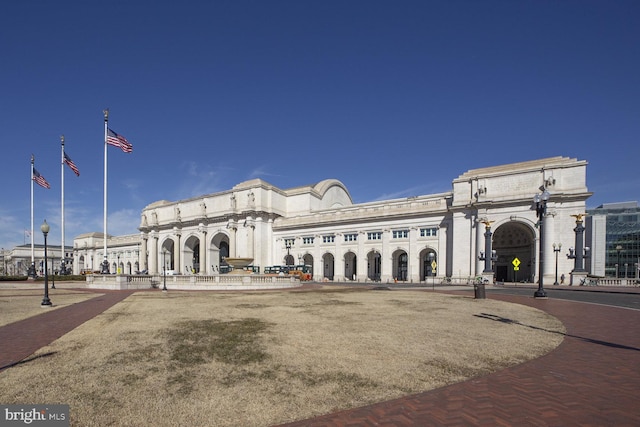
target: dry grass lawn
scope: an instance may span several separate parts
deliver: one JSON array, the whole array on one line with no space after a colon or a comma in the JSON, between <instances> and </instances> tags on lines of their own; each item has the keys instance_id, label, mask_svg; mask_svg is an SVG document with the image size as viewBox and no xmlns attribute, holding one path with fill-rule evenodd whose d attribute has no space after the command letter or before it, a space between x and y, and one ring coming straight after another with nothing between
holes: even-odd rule
<instances>
[{"instance_id":1,"label":"dry grass lawn","mask_svg":"<svg viewBox=\"0 0 640 427\"><path fill-rule=\"evenodd\" d=\"M329 287L314 291L282 291L246 293L157 291L137 293L36 353L53 354L0 372L0 401L4 403L62 403L70 405L72 426L268 426L429 390L514 365L549 352L562 342L564 328L558 320L530 307L495 301L417 291L383 291Z\"/></svg>"},{"instance_id":2,"label":"dry grass lawn","mask_svg":"<svg viewBox=\"0 0 640 427\"><path fill-rule=\"evenodd\" d=\"M54 305L51 307L41 307L41 303L44 295L44 283L40 289L34 289L36 286L30 286L29 289L21 288L9 289L5 288L0 290L0 327L36 315L43 313L44 311L57 309L98 296L100 294L63 289L50 290L50 296Z\"/></svg>"}]
</instances>

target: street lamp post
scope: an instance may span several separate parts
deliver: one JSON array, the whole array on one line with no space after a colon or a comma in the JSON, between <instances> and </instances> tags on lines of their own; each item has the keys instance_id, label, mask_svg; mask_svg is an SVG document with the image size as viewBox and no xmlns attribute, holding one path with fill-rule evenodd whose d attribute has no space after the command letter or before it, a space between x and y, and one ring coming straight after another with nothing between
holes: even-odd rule
<instances>
[{"instance_id":1,"label":"street lamp post","mask_svg":"<svg viewBox=\"0 0 640 427\"><path fill-rule=\"evenodd\" d=\"M534 298L546 298L547 296L543 285L544 267L544 219L547 207L547 203L550 197L550 194L545 188L542 194L536 194L534 197L534 201L536 205L536 211L538 219L540 237L539 242L539 275L538 288L534 294Z\"/></svg>"},{"instance_id":2,"label":"street lamp post","mask_svg":"<svg viewBox=\"0 0 640 427\"><path fill-rule=\"evenodd\" d=\"M45 219L41 226L41 230L44 236L44 296L40 306L44 307L48 307L52 306L52 302L49 298L48 291L48 273L47 268L48 270L47 259L47 235L50 230L50 226L47 223Z\"/></svg>"},{"instance_id":3,"label":"street lamp post","mask_svg":"<svg viewBox=\"0 0 640 427\"><path fill-rule=\"evenodd\" d=\"M162 252L163 254L163 287L162 291L165 292L167 291L166 284L166 258L167 252L168 252L166 248L163 248Z\"/></svg>"},{"instance_id":4,"label":"street lamp post","mask_svg":"<svg viewBox=\"0 0 640 427\"><path fill-rule=\"evenodd\" d=\"M492 239L491 224L494 222L487 219L482 221L485 225L485 246L484 257L479 259L484 260L485 264L483 272L485 274L489 274L493 275L493 264L492 266L493 257L491 256L492 252Z\"/></svg>"},{"instance_id":5,"label":"street lamp post","mask_svg":"<svg viewBox=\"0 0 640 427\"><path fill-rule=\"evenodd\" d=\"M558 255L561 250L562 244L560 243L556 245L556 243L553 243L553 248L555 255L555 280L554 285L559 285L558 280Z\"/></svg>"}]
</instances>

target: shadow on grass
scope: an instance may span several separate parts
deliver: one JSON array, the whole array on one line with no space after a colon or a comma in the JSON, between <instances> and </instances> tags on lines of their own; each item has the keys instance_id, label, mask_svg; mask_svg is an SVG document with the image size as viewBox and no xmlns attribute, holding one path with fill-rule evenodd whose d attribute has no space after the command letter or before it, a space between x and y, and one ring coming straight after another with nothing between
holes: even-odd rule
<instances>
[{"instance_id":1,"label":"shadow on grass","mask_svg":"<svg viewBox=\"0 0 640 427\"><path fill-rule=\"evenodd\" d=\"M38 359L51 356L56 354L58 352L47 352L49 353L45 353L35 356L29 357L13 363L2 366L0 366L0 372L6 369L24 364Z\"/></svg>"},{"instance_id":2,"label":"shadow on grass","mask_svg":"<svg viewBox=\"0 0 640 427\"><path fill-rule=\"evenodd\" d=\"M473 316L494 321L526 327L532 329L558 334L567 337L575 338L586 342L605 346L609 347L635 351L640 351L640 349L635 347L623 345L595 339L583 337L538 327L531 325L524 324L518 321L489 313L480 313Z\"/></svg>"}]
</instances>

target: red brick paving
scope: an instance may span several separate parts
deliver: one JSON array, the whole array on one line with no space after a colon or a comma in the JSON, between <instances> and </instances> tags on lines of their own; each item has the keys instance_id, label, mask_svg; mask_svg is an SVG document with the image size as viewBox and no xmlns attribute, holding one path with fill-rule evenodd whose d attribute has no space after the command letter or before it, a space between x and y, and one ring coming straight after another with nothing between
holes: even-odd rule
<instances>
[{"instance_id":1,"label":"red brick paving","mask_svg":"<svg viewBox=\"0 0 640 427\"><path fill-rule=\"evenodd\" d=\"M485 376L442 388L398 399L282 425L287 427L408 426L640 426L640 311L552 299L540 300L529 297L490 295L489 298L519 303L541 309L560 319L567 329L567 334L562 344L552 352L535 360Z\"/></svg>"},{"instance_id":2,"label":"red brick paving","mask_svg":"<svg viewBox=\"0 0 640 427\"><path fill-rule=\"evenodd\" d=\"M101 291L100 295L85 301L56 309L42 308L44 313L0 327L0 371L23 361L40 348L45 346L87 321L128 297L133 291ZM38 304L42 299L38 299L34 302ZM55 305L55 296L51 297Z\"/></svg>"},{"instance_id":3,"label":"red brick paving","mask_svg":"<svg viewBox=\"0 0 640 427\"><path fill-rule=\"evenodd\" d=\"M640 311L552 299L542 300L526 297L491 294L489 298L518 303L541 309L560 319L567 329L566 337L559 347L545 356L499 372L442 388L406 397L283 425L288 427L407 426L640 426ZM0 328L0 370L20 362L42 347L129 296L133 291L104 291L104 295L36 316Z\"/></svg>"}]
</instances>

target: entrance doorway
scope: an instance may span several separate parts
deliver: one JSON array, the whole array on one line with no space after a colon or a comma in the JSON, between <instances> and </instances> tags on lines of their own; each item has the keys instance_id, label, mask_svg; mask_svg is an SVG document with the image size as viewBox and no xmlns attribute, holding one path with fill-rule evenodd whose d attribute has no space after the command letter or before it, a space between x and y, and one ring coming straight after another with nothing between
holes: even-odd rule
<instances>
[{"instance_id":1,"label":"entrance doorway","mask_svg":"<svg viewBox=\"0 0 640 427\"><path fill-rule=\"evenodd\" d=\"M528 225L516 221L512 221L498 227L493 233L493 238L492 247L496 252L498 259L495 264L496 280L503 282L532 282L535 268L535 236L533 231ZM520 262L516 269L513 262L517 258Z\"/></svg>"}]
</instances>

